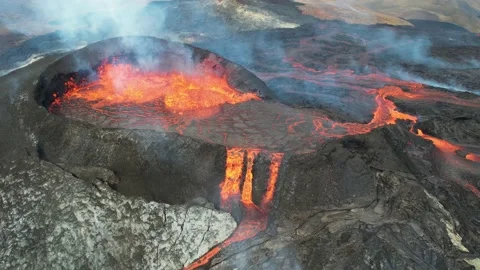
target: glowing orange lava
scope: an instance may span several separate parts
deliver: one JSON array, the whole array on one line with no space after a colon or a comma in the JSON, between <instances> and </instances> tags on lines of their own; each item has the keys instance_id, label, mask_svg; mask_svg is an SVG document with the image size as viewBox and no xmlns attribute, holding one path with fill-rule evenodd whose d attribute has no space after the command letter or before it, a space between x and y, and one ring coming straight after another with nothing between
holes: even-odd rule
<instances>
[{"instance_id":1,"label":"glowing orange lava","mask_svg":"<svg viewBox=\"0 0 480 270\"><path fill-rule=\"evenodd\" d=\"M267 229L268 215L273 198L280 167L284 154L282 153L270 153L271 164L269 168L270 172L266 191L262 198L260 207L254 204L252 197L253 175L253 164L256 156L259 154L260 150L254 149L229 148L227 151L227 159L225 180L220 184L221 192L221 200L222 209L225 205L229 211L233 199L240 197L240 189L241 173L244 165L245 151L247 156L247 163L243 188L241 195L241 201L245 210L245 215L237 228L229 238L214 248L190 265L183 269L190 270L195 269L206 264L223 249L234 243L243 241L252 237ZM237 173L240 172L240 177Z\"/></svg>"},{"instance_id":2,"label":"glowing orange lava","mask_svg":"<svg viewBox=\"0 0 480 270\"><path fill-rule=\"evenodd\" d=\"M438 138L425 134L424 134L422 130L418 129L417 131L417 135L425 139L430 141L439 149L443 152L448 153L454 153L462 148L458 146L453 144L452 144L447 141Z\"/></svg>"},{"instance_id":3,"label":"glowing orange lava","mask_svg":"<svg viewBox=\"0 0 480 270\"><path fill-rule=\"evenodd\" d=\"M470 183L466 183L468 184L465 184L466 189L467 188L479 198L480 198L480 192L475 186Z\"/></svg>"},{"instance_id":4,"label":"glowing orange lava","mask_svg":"<svg viewBox=\"0 0 480 270\"><path fill-rule=\"evenodd\" d=\"M252 93L243 93L229 86L226 79L207 72L201 72L201 74L188 74L174 71L167 73L144 71L129 64L104 64L98 68L98 81L77 84L71 79L67 84L66 93L61 97L57 97L52 106L58 105L62 102L67 102L73 100L81 100L89 103L93 109L120 104L142 104L161 101L162 109L169 113L182 115L186 114L193 115L202 114L202 116L210 116L217 112L216 108L223 104L235 104L251 100L259 100L258 96Z\"/></svg>"},{"instance_id":5,"label":"glowing orange lava","mask_svg":"<svg viewBox=\"0 0 480 270\"><path fill-rule=\"evenodd\" d=\"M283 158L283 154L281 153L274 153L271 155L270 174L269 179L267 187L266 193L265 193L261 203L261 208L264 209L268 207L271 202L272 202L276 185L276 182L278 178L278 175L281 162Z\"/></svg>"},{"instance_id":6,"label":"glowing orange lava","mask_svg":"<svg viewBox=\"0 0 480 270\"><path fill-rule=\"evenodd\" d=\"M346 129L348 135L364 134L369 132L372 130L381 126L395 124L397 120L408 120L414 123L417 121L417 117L404 113L398 111L396 105L391 101L386 98L391 96L393 91L402 90L398 87L394 86L387 86L378 90L378 95L374 98L377 105L376 111L374 111L372 120L368 124L352 123L336 123L335 126L342 127Z\"/></svg>"},{"instance_id":7,"label":"glowing orange lava","mask_svg":"<svg viewBox=\"0 0 480 270\"><path fill-rule=\"evenodd\" d=\"M340 138L346 135L354 135L367 133L378 127L394 124L399 120L406 120L411 122L411 133L430 141L443 153L449 156L456 155L458 150L465 150L463 147L424 133L420 130L414 131L414 126L418 121L417 116L398 111L397 107L391 98L425 103L438 102L476 108L480 108L480 99L462 99L448 92L444 92L428 89L423 84L404 81L391 78L380 72L364 75L357 75L351 70L338 70L331 68L324 70L318 70L304 65L288 57L287 61L294 69L283 72L260 73L259 76L267 80L282 77L290 78L316 84L320 86L342 88L358 91L367 95L373 95L376 105L372 119L368 124L356 123L348 123L335 122L323 115L312 119L313 133L325 137ZM469 152L463 158L475 162L480 162L480 156ZM317 95L317 93L308 93L289 89L286 93L296 93L300 95ZM287 127L291 134L301 122L297 121ZM471 184L467 184L466 187L478 196L480 192Z\"/></svg>"},{"instance_id":8,"label":"glowing orange lava","mask_svg":"<svg viewBox=\"0 0 480 270\"><path fill-rule=\"evenodd\" d=\"M242 175L244 156L244 149L231 148L233 149L228 149L227 153L226 164L225 177L224 181L220 185L221 207L226 210L231 210L231 201L237 201L240 197L240 187Z\"/></svg>"},{"instance_id":9,"label":"glowing orange lava","mask_svg":"<svg viewBox=\"0 0 480 270\"><path fill-rule=\"evenodd\" d=\"M470 153L468 154L464 157L468 160L476 162L480 162L480 155L472 154L474 153Z\"/></svg>"},{"instance_id":10,"label":"glowing orange lava","mask_svg":"<svg viewBox=\"0 0 480 270\"><path fill-rule=\"evenodd\" d=\"M250 150L248 151L247 152L247 166L246 171L245 180L243 184L241 200L243 204L253 204L252 197L251 199L253 187L253 167L254 161L260 150Z\"/></svg>"}]
</instances>

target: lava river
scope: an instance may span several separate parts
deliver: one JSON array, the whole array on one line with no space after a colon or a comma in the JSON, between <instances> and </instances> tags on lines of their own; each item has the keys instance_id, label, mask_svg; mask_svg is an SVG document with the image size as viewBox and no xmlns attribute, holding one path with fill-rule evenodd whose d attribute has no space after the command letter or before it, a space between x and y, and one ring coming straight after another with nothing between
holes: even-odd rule
<instances>
[{"instance_id":1,"label":"lava river","mask_svg":"<svg viewBox=\"0 0 480 270\"><path fill-rule=\"evenodd\" d=\"M225 179L220 185L221 191L221 208L227 211L231 211L232 203L236 203L240 200L244 208L245 212L244 216L238 227L230 237L222 243L211 250L185 269L195 269L206 264L217 254L223 249L234 243L243 241L253 237L267 228L268 216L278 178L278 174L284 153L273 153L269 154L271 160L269 176L266 191L259 206L253 202L252 196L253 178L253 165L255 158L261 150L253 149L229 148L227 151L227 157ZM247 155L246 174L242 176L245 153ZM240 190L242 183L243 178L243 189Z\"/></svg>"}]
</instances>

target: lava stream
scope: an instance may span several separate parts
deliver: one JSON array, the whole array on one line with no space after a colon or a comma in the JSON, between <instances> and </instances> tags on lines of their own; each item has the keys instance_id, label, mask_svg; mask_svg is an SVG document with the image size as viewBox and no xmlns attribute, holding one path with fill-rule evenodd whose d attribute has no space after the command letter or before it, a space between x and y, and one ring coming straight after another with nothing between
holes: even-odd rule
<instances>
[{"instance_id":1,"label":"lava stream","mask_svg":"<svg viewBox=\"0 0 480 270\"><path fill-rule=\"evenodd\" d=\"M474 153L470 153L468 154L467 154L465 158L468 160L476 162L480 162L480 155L472 154Z\"/></svg>"},{"instance_id":2,"label":"lava stream","mask_svg":"<svg viewBox=\"0 0 480 270\"><path fill-rule=\"evenodd\" d=\"M412 128L411 132L418 136L423 138L432 142L436 148L440 150L444 154L452 156L457 155L457 151L463 150L463 147L453 144L445 140L440 139L424 133L422 130L418 129L416 134L414 133ZM480 198L480 191L472 184L465 180L458 179L454 181L461 185L462 185L469 190L479 198ZM475 162L480 162L480 156L470 153L465 156L465 159Z\"/></svg>"},{"instance_id":3,"label":"lava stream","mask_svg":"<svg viewBox=\"0 0 480 270\"><path fill-rule=\"evenodd\" d=\"M231 211L231 202L240 199L240 187L242 175L244 156L244 149L232 148L227 151L225 178L223 182L220 185L221 208L228 211Z\"/></svg>"},{"instance_id":4,"label":"lava stream","mask_svg":"<svg viewBox=\"0 0 480 270\"><path fill-rule=\"evenodd\" d=\"M436 147L438 149L442 152L448 154L457 154L457 151L461 150L465 150L464 147L457 145L451 143L445 140L438 138L432 136L424 133L422 130L418 129L416 135L432 142ZM478 155L473 153L469 153L465 155L465 159L474 162L480 162L480 155Z\"/></svg>"},{"instance_id":5,"label":"lava stream","mask_svg":"<svg viewBox=\"0 0 480 270\"><path fill-rule=\"evenodd\" d=\"M188 270L195 269L206 264L223 249L234 243L243 241L253 237L267 228L268 216L278 178L279 169L284 155L283 153L270 153L271 164L269 168L270 172L268 182L267 189L262 199L260 206L255 205L252 198L253 181L254 177L253 172L253 166L255 158L261 150L254 149L229 148L227 151L227 156L225 177L224 181L220 184L221 192L221 207L225 210L231 210L232 203L241 198L241 202L245 210L245 215L237 228L229 238L205 254L190 265L183 269ZM240 188L244 163L245 151L247 156L247 160L245 176L242 192L240 194Z\"/></svg>"},{"instance_id":6,"label":"lava stream","mask_svg":"<svg viewBox=\"0 0 480 270\"><path fill-rule=\"evenodd\" d=\"M475 186L470 183L466 183L464 186L467 188L479 198L480 198L480 190L478 190Z\"/></svg>"},{"instance_id":7,"label":"lava stream","mask_svg":"<svg viewBox=\"0 0 480 270\"><path fill-rule=\"evenodd\" d=\"M250 150L248 151L247 152L247 165L245 179L243 186L241 198L242 203L245 204L253 204L252 198L253 184L253 166L254 160L260 151L261 150ZM223 197L222 200L223 202Z\"/></svg>"},{"instance_id":8,"label":"lava stream","mask_svg":"<svg viewBox=\"0 0 480 270\"><path fill-rule=\"evenodd\" d=\"M454 154L455 152L463 148L456 145L452 144L447 141L438 138L425 134L424 134L422 130L418 129L416 135L417 135L425 139L430 141L439 149L443 152L446 153Z\"/></svg>"}]
</instances>

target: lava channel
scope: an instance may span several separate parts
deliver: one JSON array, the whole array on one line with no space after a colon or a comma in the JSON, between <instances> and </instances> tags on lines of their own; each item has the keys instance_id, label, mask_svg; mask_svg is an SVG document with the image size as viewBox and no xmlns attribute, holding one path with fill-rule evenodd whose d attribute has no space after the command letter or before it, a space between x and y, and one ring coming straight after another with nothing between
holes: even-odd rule
<instances>
[{"instance_id":1,"label":"lava channel","mask_svg":"<svg viewBox=\"0 0 480 270\"><path fill-rule=\"evenodd\" d=\"M280 168L284 154L282 153L269 153L271 161L269 168L269 177L267 185L267 189L262 198L260 205L257 206L253 201L252 196L252 190L254 177L253 172L253 166L255 158L262 150L255 149L228 148L224 181L220 185L221 193L221 208L227 211L231 211L232 204L240 200L244 208L245 212L244 216L234 233L226 240L209 251L190 265L184 268L186 270L193 270L206 264L223 249L234 243L240 242L251 238L257 235L258 233L267 229L268 217L275 190ZM242 173L244 164L245 152L247 157L246 171L244 176ZM244 180L242 192L240 189L241 184L243 177Z\"/></svg>"}]
</instances>

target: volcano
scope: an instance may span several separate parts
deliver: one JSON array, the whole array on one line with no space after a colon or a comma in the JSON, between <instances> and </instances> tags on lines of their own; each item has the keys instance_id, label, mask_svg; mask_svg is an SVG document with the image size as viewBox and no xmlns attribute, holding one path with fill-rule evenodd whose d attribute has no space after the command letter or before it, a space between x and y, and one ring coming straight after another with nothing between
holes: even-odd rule
<instances>
[{"instance_id":1,"label":"volcano","mask_svg":"<svg viewBox=\"0 0 480 270\"><path fill-rule=\"evenodd\" d=\"M0 209L8 213L0 224L5 254L6 269L18 266L48 268L71 264L77 268L181 269L465 269L478 264L480 191L480 102L477 76L480 41L478 36L458 27L442 28L442 23L410 21L375 13L377 17L400 22L400 26L346 24L338 21L317 21L314 16L336 19L329 11L309 10L314 1L282 10L285 1L210 1L201 11L197 1L151 3L147 15L155 18L155 10L168 11L166 26L180 42L146 36L105 37L100 33L85 47L65 51L50 34L35 38L0 55L1 59L27 59L30 52L43 58L21 68L7 61L8 74L0 77L2 122L0 147L5 154L0 167ZM344 6L346 14L359 14L354 5ZM60 50L39 53L43 43Z\"/></svg>"},{"instance_id":2,"label":"volcano","mask_svg":"<svg viewBox=\"0 0 480 270\"><path fill-rule=\"evenodd\" d=\"M324 87L342 85L371 104L368 120L364 122L352 121L338 121L319 106L303 107L294 99L287 100L274 92L256 76L243 68L213 53L188 45L145 37L131 37L106 40L86 47L57 61L42 73L36 91L36 100L52 114L79 122L83 122L102 128L115 128L137 130L147 130L184 137L223 147L226 151L223 179L216 188L209 188L210 200L215 201L219 208L233 214L239 221L239 226L229 238L211 250L185 269L195 269L206 264L220 252L231 245L253 238L268 228L268 221L278 181L286 177L306 177L294 168L292 173L289 158L315 154L326 142L347 137L368 134L379 128L400 124L404 125L412 135L432 142L449 162L459 162L459 166L468 167L470 163L478 163L479 156L475 149L451 143L425 133L419 127L419 115L399 108L396 103L417 104L439 102L474 109L480 109L479 98L465 99L433 89L427 85L399 80L378 72L374 74L356 74L352 71L331 69L319 70L304 65L291 58L284 60L295 72L267 72L257 73L266 81L282 78L307 81ZM461 184L478 196L480 192L468 181L461 180ZM265 181L264 191L254 195L256 181ZM175 165L182 170L189 170L187 165ZM176 179L176 175L167 171L168 178ZM207 173L207 178L216 179L215 174ZM125 188L119 187L119 191L129 195ZM294 95L309 95L305 93L289 92Z\"/></svg>"}]
</instances>

